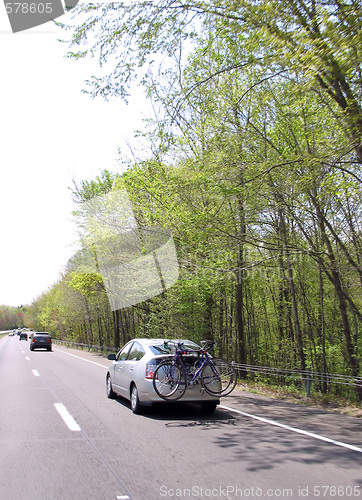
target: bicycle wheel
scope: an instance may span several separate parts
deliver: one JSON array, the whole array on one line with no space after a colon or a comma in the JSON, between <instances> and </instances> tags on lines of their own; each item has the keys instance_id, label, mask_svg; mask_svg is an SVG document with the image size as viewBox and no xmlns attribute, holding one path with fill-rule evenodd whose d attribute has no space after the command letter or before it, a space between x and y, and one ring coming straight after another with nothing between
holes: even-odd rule
<instances>
[{"instance_id":1,"label":"bicycle wheel","mask_svg":"<svg viewBox=\"0 0 362 500\"><path fill-rule=\"evenodd\" d=\"M153 386L157 394L164 400L176 401L182 397L186 389L185 376L180 367L172 360L167 360L160 363L155 370L153 377Z\"/></svg>"},{"instance_id":2,"label":"bicycle wheel","mask_svg":"<svg viewBox=\"0 0 362 500\"><path fill-rule=\"evenodd\" d=\"M231 393L236 386L237 378L235 370L229 362L221 358L213 358L203 367L201 374L201 383L204 388L210 395L219 396L225 396Z\"/></svg>"}]
</instances>

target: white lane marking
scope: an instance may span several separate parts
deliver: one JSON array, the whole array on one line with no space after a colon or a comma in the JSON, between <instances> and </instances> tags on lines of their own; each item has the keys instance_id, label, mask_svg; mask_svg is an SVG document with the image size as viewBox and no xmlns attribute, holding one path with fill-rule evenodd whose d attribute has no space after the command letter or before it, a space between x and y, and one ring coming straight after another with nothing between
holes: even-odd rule
<instances>
[{"instance_id":1,"label":"white lane marking","mask_svg":"<svg viewBox=\"0 0 362 500\"><path fill-rule=\"evenodd\" d=\"M322 441L338 446L343 447L356 452L362 453L362 448L335 440L330 438L313 433L277 422L273 420L268 419L251 414L238 410L222 405L218 407L233 412L237 413L243 416L251 418L267 424L282 428L282 429L286 430L300 434Z\"/></svg>"},{"instance_id":2,"label":"white lane marking","mask_svg":"<svg viewBox=\"0 0 362 500\"><path fill-rule=\"evenodd\" d=\"M40 376L38 371L34 369L33 368L32 373L35 375L33 376L39 377Z\"/></svg>"},{"instance_id":3,"label":"white lane marking","mask_svg":"<svg viewBox=\"0 0 362 500\"><path fill-rule=\"evenodd\" d=\"M29 357L25 357L25 361L26 360L30 361L30 358Z\"/></svg>"},{"instance_id":4,"label":"white lane marking","mask_svg":"<svg viewBox=\"0 0 362 500\"><path fill-rule=\"evenodd\" d=\"M84 361L94 364L103 368L108 369L108 367L98 363L94 362L73 354L59 350L55 348L54 350L61 353L66 354L68 355Z\"/></svg>"},{"instance_id":5,"label":"white lane marking","mask_svg":"<svg viewBox=\"0 0 362 500\"><path fill-rule=\"evenodd\" d=\"M127 495L123 495L121 496L117 496L116 499L119 500L126 500L131 498Z\"/></svg>"},{"instance_id":6,"label":"white lane marking","mask_svg":"<svg viewBox=\"0 0 362 500\"><path fill-rule=\"evenodd\" d=\"M81 429L80 427L75 420L69 413L68 411L63 404L59 403L54 403L54 405L56 409L69 429L69 430L74 431L80 431Z\"/></svg>"}]
</instances>

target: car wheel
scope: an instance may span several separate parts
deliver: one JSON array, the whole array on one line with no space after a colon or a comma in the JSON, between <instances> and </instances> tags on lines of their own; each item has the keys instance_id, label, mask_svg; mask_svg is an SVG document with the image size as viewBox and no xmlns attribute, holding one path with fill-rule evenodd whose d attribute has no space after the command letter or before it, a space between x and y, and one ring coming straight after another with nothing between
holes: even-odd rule
<instances>
[{"instance_id":1,"label":"car wheel","mask_svg":"<svg viewBox=\"0 0 362 500\"><path fill-rule=\"evenodd\" d=\"M217 405L217 402L209 401L201 403L201 409L204 414L209 414L213 413L216 409Z\"/></svg>"},{"instance_id":2,"label":"car wheel","mask_svg":"<svg viewBox=\"0 0 362 500\"><path fill-rule=\"evenodd\" d=\"M140 414L141 412L141 406L139 401L137 385L133 384L131 390L131 408L134 414Z\"/></svg>"},{"instance_id":3,"label":"car wheel","mask_svg":"<svg viewBox=\"0 0 362 500\"><path fill-rule=\"evenodd\" d=\"M111 377L109 374L107 377L106 383L107 397L110 399L115 399L116 397L116 393L113 391L112 386Z\"/></svg>"}]
</instances>

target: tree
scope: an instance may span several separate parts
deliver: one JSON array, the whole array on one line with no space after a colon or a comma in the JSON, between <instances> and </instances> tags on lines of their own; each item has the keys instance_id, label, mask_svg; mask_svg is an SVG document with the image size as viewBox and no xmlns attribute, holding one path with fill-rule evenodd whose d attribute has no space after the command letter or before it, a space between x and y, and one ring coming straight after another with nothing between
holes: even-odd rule
<instances>
[{"instance_id":1,"label":"tree","mask_svg":"<svg viewBox=\"0 0 362 500\"><path fill-rule=\"evenodd\" d=\"M349 139L349 147L340 152L342 156L347 156L353 148L358 162L362 164L362 109L360 104L362 45L362 20L360 14L362 7L361 0L285 0L267 0L231 2L226 3L195 1L184 3L178 0L161 0L154 2L137 2L132 4L114 3L97 7L93 4L75 7L73 16L81 21L79 25L74 27L70 45L69 57L80 58L98 53L100 64L109 66L104 77L94 77L88 82L92 96L101 95L106 98L111 95L119 95L126 99L131 81L138 76L150 93L173 66L181 69L185 59L183 53L199 41L200 35L212 29L222 34L226 54L216 71L200 75L187 90L189 94L201 84L216 78L221 74L245 67L263 68L264 78L274 74L298 73L303 75L302 85L319 89L334 115L343 122L345 132ZM159 59L156 55L162 53L167 56L164 71L155 69L158 76L155 83L152 73ZM211 44L203 51L206 59L208 54ZM76 51L72 49L81 45L83 49Z\"/></svg>"}]
</instances>

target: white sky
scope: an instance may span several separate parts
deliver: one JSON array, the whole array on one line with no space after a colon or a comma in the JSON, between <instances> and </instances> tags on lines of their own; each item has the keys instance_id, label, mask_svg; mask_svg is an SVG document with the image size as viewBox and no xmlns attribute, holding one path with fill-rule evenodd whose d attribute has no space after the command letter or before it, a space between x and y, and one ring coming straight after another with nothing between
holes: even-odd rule
<instances>
[{"instance_id":1,"label":"white sky","mask_svg":"<svg viewBox=\"0 0 362 500\"><path fill-rule=\"evenodd\" d=\"M3 2L0 2L0 58L1 62L0 95L0 176L0 304L15 306L30 303L57 281L63 268L74 251L74 243L77 239L71 213L73 209L70 189L73 180L91 180L105 168L114 171L120 171L116 163L118 145L128 155L126 141L132 141L134 129L142 127L144 103L139 89L127 107L119 98L106 103L101 98L94 100L81 92L85 80L97 72L97 61L75 61L64 58L68 46L56 41L65 34L58 32L52 22L20 33L12 34Z\"/></svg>"}]
</instances>

